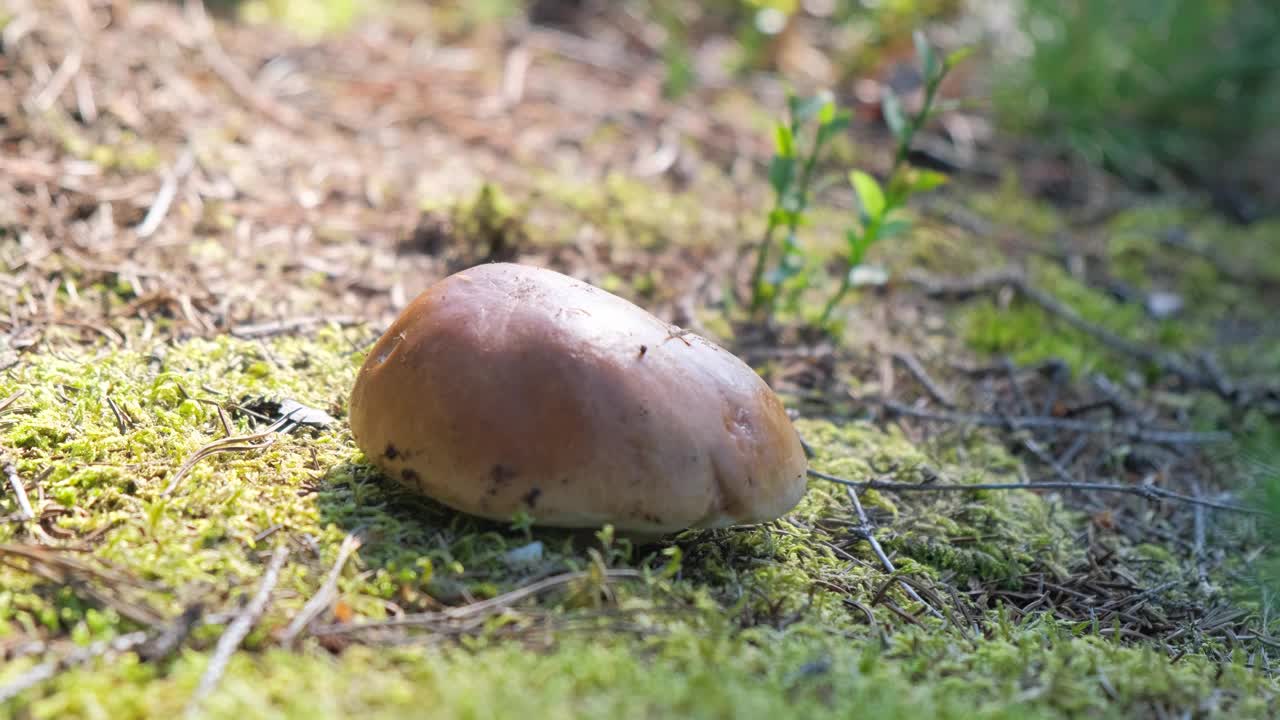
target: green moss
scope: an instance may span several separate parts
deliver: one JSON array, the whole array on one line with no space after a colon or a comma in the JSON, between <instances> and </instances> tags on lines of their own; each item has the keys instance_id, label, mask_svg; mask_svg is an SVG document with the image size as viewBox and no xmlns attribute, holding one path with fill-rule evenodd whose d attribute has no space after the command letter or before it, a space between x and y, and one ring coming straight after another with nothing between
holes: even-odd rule
<instances>
[{"instance_id":1,"label":"green moss","mask_svg":"<svg viewBox=\"0 0 1280 720\"><path fill-rule=\"evenodd\" d=\"M1146 716L1157 707L1205 707L1215 716L1265 718L1276 709L1276 686L1236 665L1218 669L1192 657L1173 665L1153 650L1122 647L1095 637L1077 637L1069 628L1046 621L994 630L991 637L968 647L921 632L906 629L882 648L831 636L806 625L782 631L759 629L728 635L705 627L693 610L679 632L644 637L589 640L576 633L549 647L480 641L469 648L349 649L337 658L323 654L270 651L258 657L236 655L218 692L202 705L208 718L263 716L292 718L399 717L429 708L433 718L681 717L848 717L851 712L875 718L1037 718ZM27 707L32 718L138 718L177 714L183 709L208 659L201 653L185 653L162 672L129 658L64 674Z\"/></svg>"},{"instance_id":2,"label":"green moss","mask_svg":"<svg viewBox=\"0 0 1280 720\"><path fill-rule=\"evenodd\" d=\"M975 491L972 495L942 494L915 499L907 510L885 500L883 495L867 492L869 507L880 507L893 514L892 532L883 532L882 543L916 561L917 567L930 574L949 572L964 578L1013 582L1034 567L1065 575L1065 568L1083 561L1080 550L1070 539L1070 525L1076 520L1061 508L1030 492ZM851 423L840 429L826 425L801 426L816 449L815 465L848 478L877 476L877 468L894 467L900 482L924 482L928 471L945 477L949 483L1016 482L1017 462L992 441L980 435L964 441L948 441L947 446L929 454L906 441L896 429L885 433L866 423Z\"/></svg>"},{"instance_id":3,"label":"green moss","mask_svg":"<svg viewBox=\"0 0 1280 720\"><path fill-rule=\"evenodd\" d=\"M363 15L371 11L365 4L352 0L249 0L239 4L238 12L241 18L248 22L274 22L305 38L315 39L350 28Z\"/></svg>"},{"instance_id":4,"label":"green moss","mask_svg":"<svg viewBox=\"0 0 1280 720\"><path fill-rule=\"evenodd\" d=\"M974 210L1004 226L1026 233L1029 240L1048 239L1062 228L1063 222L1058 213L1047 203L1033 199L1025 193L1015 172L1011 169L1005 172L997 189L989 193L975 193L965 200Z\"/></svg>"},{"instance_id":5,"label":"green moss","mask_svg":"<svg viewBox=\"0 0 1280 720\"><path fill-rule=\"evenodd\" d=\"M554 242L573 242L581 239L583 220L591 224L617 253L633 249L658 250L672 245L695 246L713 244L720 238L735 245L743 239L733 234L737 226L732 216L715 212L695 194L673 192L656 183L613 172L598 181L582 182L551 175L542 176L534 184L533 195L556 211L541 224L550 230L548 240ZM565 224L564 210L569 210L569 223Z\"/></svg>"},{"instance_id":6,"label":"green moss","mask_svg":"<svg viewBox=\"0 0 1280 720\"><path fill-rule=\"evenodd\" d=\"M100 140L92 139L66 117L50 112L45 117L49 128L58 138L64 152L76 158L94 163L104 170L114 170L133 173L144 173L160 167L161 157L155 146L126 130L117 131L111 137Z\"/></svg>"},{"instance_id":7,"label":"green moss","mask_svg":"<svg viewBox=\"0 0 1280 720\"><path fill-rule=\"evenodd\" d=\"M39 478L40 496L65 508L46 524L68 543L94 537L85 561L108 564L151 585L111 590L170 616L197 599L215 610L237 608L258 581L264 552L282 540L296 547L268 611L207 706L211 717L268 713L287 717L392 716L425 706L441 717L606 715L736 717L798 712L818 716L846 716L852 706L886 717L1053 717L1138 711L1155 701L1183 707L1214 700L1240 717L1262 716L1276 689L1260 675L1229 667L1216 677L1193 648L1175 665L1153 650L1101 642L1093 630L1061 626L1046 618L1011 625L994 610L983 616L984 640L927 616L888 577L851 525L848 499L841 487L817 480L789 518L769 526L689 533L642 548L619 538L480 522L410 494L366 465L344 425L284 437L264 450L216 455L197 464L172 497L160 494L175 468L196 449L223 435L213 402L228 405L256 397L291 397L344 418L347 391L363 358L351 348L364 332L333 327L306 338L191 340L159 348L89 349L34 356L0 380L0 397L25 388L17 410L0 417L0 444L10 449L23 477ZM1026 492L904 497L868 492L863 497L887 549L920 584L945 575L1012 584L1028 569L1052 574L1081 561L1072 534L1082 522L1049 499ZM346 534L359 529L366 541L339 581L341 604L359 619L384 619L392 606L409 613L504 593L548 574L610 565L644 569L648 578L612 587L610 603L585 588L542 596L534 613L517 610L498 616L460 647L377 651L351 647L333 658L309 643L300 654L270 649L270 640L317 590ZM7 706L20 717L136 717L177 712L189 696L223 626L199 626L185 651L164 663L144 664L131 655L74 670L27 692ZM1018 463L983 434L948 435L921 446L892 427L799 420L797 426L815 450L814 466L856 478L893 465L903 481L921 480L927 466L960 483L1011 477ZM17 566L0 566L0 633L12 637L92 641L114 637L139 626L78 587L45 581ZM543 558L530 567L512 567L503 556L533 539L544 543ZM871 599L883 587L884 597L923 618L918 629ZM21 524L0 524L0 543L25 541ZM0 670L0 684L31 666L21 659ZM233 433L253 431L251 418L235 415ZM869 605L875 625L850 600ZM0 515L16 509L6 497Z\"/></svg>"},{"instance_id":8,"label":"green moss","mask_svg":"<svg viewBox=\"0 0 1280 720\"><path fill-rule=\"evenodd\" d=\"M982 352L1011 356L1017 363L1029 364L1054 359L1064 360L1076 373L1103 371L1117 376L1127 365L1128 357L1116 357L1115 351L1091 336L1073 327L1034 304L1017 298L1008 308L998 307L993 300L982 300L963 307L957 314L968 345ZM1139 344L1183 351L1204 342L1208 329L1173 319L1160 321L1149 318L1141 304L1120 302L1073 278L1056 264L1033 261L1029 265L1033 284L1073 310L1088 322Z\"/></svg>"}]
</instances>

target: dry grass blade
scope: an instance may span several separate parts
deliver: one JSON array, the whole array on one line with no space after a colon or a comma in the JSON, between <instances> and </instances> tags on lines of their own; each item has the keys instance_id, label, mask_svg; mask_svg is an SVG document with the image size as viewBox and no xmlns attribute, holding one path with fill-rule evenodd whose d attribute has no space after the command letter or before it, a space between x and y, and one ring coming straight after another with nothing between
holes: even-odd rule
<instances>
[{"instance_id":1,"label":"dry grass blade","mask_svg":"<svg viewBox=\"0 0 1280 720\"><path fill-rule=\"evenodd\" d=\"M160 589L124 574L96 567L78 559L37 545L0 544L0 563L16 570L33 574L51 582L69 586L104 606L112 608L123 617L142 625L153 626L163 622L163 615L138 598L126 596L125 588L142 589Z\"/></svg>"},{"instance_id":2,"label":"dry grass blade","mask_svg":"<svg viewBox=\"0 0 1280 720\"><path fill-rule=\"evenodd\" d=\"M231 657L264 612L273 590L278 581L280 572L290 553L286 545L280 545L275 549L255 594L243 611L232 621L219 639L209 663L186 709L186 717L193 717L197 714L201 703L219 682Z\"/></svg>"},{"instance_id":3,"label":"dry grass blade","mask_svg":"<svg viewBox=\"0 0 1280 720\"><path fill-rule=\"evenodd\" d=\"M224 438L212 442L197 450L178 468L161 494L165 496L172 494L181 481L200 460L221 453L259 450L271 446L276 441L278 433L291 429L295 424L292 412L277 420L262 432Z\"/></svg>"},{"instance_id":4,"label":"dry grass blade","mask_svg":"<svg viewBox=\"0 0 1280 720\"><path fill-rule=\"evenodd\" d=\"M263 449L273 444L277 438L274 429L248 435L231 437L213 442L199 449L179 467L161 495L170 495L178 486L181 481L200 460L219 453L238 452Z\"/></svg>"},{"instance_id":5,"label":"dry grass blade","mask_svg":"<svg viewBox=\"0 0 1280 720\"><path fill-rule=\"evenodd\" d=\"M0 401L0 415L8 412L11 405L25 394L25 390L18 390L18 391Z\"/></svg>"},{"instance_id":6,"label":"dry grass blade","mask_svg":"<svg viewBox=\"0 0 1280 720\"><path fill-rule=\"evenodd\" d=\"M231 328L230 332L233 336L244 339L253 339L285 334L299 331L323 324L335 324L345 326L360 324L361 320L353 316L310 316L277 321L239 325Z\"/></svg>"},{"instance_id":7,"label":"dry grass blade","mask_svg":"<svg viewBox=\"0 0 1280 720\"><path fill-rule=\"evenodd\" d=\"M360 537L353 534L348 534L339 548L337 559L321 587L291 622L281 639L282 644L290 646L310 622L331 606L336 595L339 577L348 559L361 545Z\"/></svg>"}]
</instances>

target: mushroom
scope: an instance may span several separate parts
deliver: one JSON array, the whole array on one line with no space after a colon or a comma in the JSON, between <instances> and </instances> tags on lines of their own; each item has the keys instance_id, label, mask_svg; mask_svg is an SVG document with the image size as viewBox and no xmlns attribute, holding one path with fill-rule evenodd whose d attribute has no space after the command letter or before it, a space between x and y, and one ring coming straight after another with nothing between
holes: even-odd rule
<instances>
[{"instance_id":1,"label":"mushroom","mask_svg":"<svg viewBox=\"0 0 1280 720\"><path fill-rule=\"evenodd\" d=\"M443 279L416 298L372 348L355 382L350 401L350 425L359 446L374 464L404 485L465 513L501 521L525 511L535 524L573 528L613 526L619 531L639 536L658 536L688 528L713 528L770 521L796 506L806 487L806 455L779 399L749 366L713 342L668 324L620 297L551 270L505 263L476 266Z\"/></svg>"}]
</instances>

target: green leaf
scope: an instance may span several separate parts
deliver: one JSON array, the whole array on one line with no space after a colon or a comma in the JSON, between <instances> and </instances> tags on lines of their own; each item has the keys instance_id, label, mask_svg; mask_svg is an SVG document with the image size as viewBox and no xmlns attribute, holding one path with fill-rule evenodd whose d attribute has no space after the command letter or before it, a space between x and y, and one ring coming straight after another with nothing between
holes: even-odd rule
<instances>
[{"instance_id":1,"label":"green leaf","mask_svg":"<svg viewBox=\"0 0 1280 720\"><path fill-rule=\"evenodd\" d=\"M910 184L910 188L912 192L923 192L931 190L944 184L949 180L948 176L942 173L930 170L919 170L913 173Z\"/></svg>"},{"instance_id":2,"label":"green leaf","mask_svg":"<svg viewBox=\"0 0 1280 720\"><path fill-rule=\"evenodd\" d=\"M795 157L777 155L772 159L769 169L769 181L777 195L782 196L791 185L794 179L795 163Z\"/></svg>"},{"instance_id":3,"label":"green leaf","mask_svg":"<svg viewBox=\"0 0 1280 720\"><path fill-rule=\"evenodd\" d=\"M801 211L802 201L799 192L786 192L781 197L781 207L788 213L787 217L788 223L795 224L797 218L797 214Z\"/></svg>"},{"instance_id":4,"label":"green leaf","mask_svg":"<svg viewBox=\"0 0 1280 720\"><path fill-rule=\"evenodd\" d=\"M812 97L801 99L793 96L789 98L789 107L791 114L793 127L801 125L815 117L830 100L821 94Z\"/></svg>"},{"instance_id":5,"label":"green leaf","mask_svg":"<svg viewBox=\"0 0 1280 720\"><path fill-rule=\"evenodd\" d=\"M778 155L786 158L794 157L795 153L794 140L794 136L790 128L781 122L775 125L775 140L776 150Z\"/></svg>"},{"instance_id":6,"label":"green leaf","mask_svg":"<svg viewBox=\"0 0 1280 720\"><path fill-rule=\"evenodd\" d=\"M827 124L827 128L833 133L849 127L851 120L851 112L847 110L841 110L835 114L831 121Z\"/></svg>"},{"instance_id":7,"label":"green leaf","mask_svg":"<svg viewBox=\"0 0 1280 720\"><path fill-rule=\"evenodd\" d=\"M870 175L862 171L855 170L850 173L851 182L857 193L865 213L872 218L877 218L884 212L886 205L885 197L879 183Z\"/></svg>"},{"instance_id":8,"label":"green leaf","mask_svg":"<svg viewBox=\"0 0 1280 720\"><path fill-rule=\"evenodd\" d=\"M925 33L921 30L916 30L913 34L913 38L918 59L921 65L923 74L926 79L932 79L935 75L936 69L936 58L933 50L929 43Z\"/></svg>"},{"instance_id":9,"label":"green leaf","mask_svg":"<svg viewBox=\"0 0 1280 720\"><path fill-rule=\"evenodd\" d=\"M798 243L794 233L789 233L783 244L784 252L778 266L765 275L770 284L777 286L802 273L805 268L804 254Z\"/></svg>"},{"instance_id":10,"label":"green leaf","mask_svg":"<svg viewBox=\"0 0 1280 720\"><path fill-rule=\"evenodd\" d=\"M906 220L892 220L884 223L880 228L878 239L885 239L903 233L910 229L911 223Z\"/></svg>"},{"instance_id":11,"label":"green leaf","mask_svg":"<svg viewBox=\"0 0 1280 720\"><path fill-rule=\"evenodd\" d=\"M907 125L905 115L900 101L896 94L886 87L882 99L882 114L887 126L895 138L902 142L907 131Z\"/></svg>"},{"instance_id":12,"label":"green leaf","mask_svg":"<svg viewBox=\"0 0 1280 720\"><path fill-rule=\"evenodd\" d=\"M850 267L855 266L861 263L866 251L868 244L865 235L860 234L856 229L848 229L845 235L848 248L848 254L847 263Z\"/></svg>"},{"instance_id":13,"label":"green leaf","mask_svg":"<svg viewBox=\"0 0 1280 720\"><path fill-rule=\"evenodd\" d=\"M827 122L819 126L817 137L817 146L820 147L837 134L849 126L851 117L849 111L839 111Z\"/></svg>"},{"instance_id":14,"label":"green leaf","mask_svg":"<svg viewBox=\"0 0 1280 720\"><path fill-rule=\"evenodd\" d=\"M823 126L829 125L835 118L837 109L834 102L828 100L821 108L818 113L818 117L819 123Z\"/></svg>"},{"instance_id":15,"label":"green leaf","mask_svg":"<svg viewBox=\"0 0 1280 720\"><path fill-rule=\"evenodd\" d=\"M964 60L973 53L974 48L970 46L960 48L948 54L944 61L944 68L951 69Z\"/></svg>"}]
</instances>

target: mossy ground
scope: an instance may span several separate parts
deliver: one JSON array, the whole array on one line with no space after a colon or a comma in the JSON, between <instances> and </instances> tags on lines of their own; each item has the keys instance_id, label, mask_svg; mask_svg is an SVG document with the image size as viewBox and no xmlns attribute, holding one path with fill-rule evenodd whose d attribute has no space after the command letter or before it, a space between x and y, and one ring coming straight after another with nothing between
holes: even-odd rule
<instances>
[{"instance_id":1,"label":"mossy ground","mask_svg":"<svg viewBox=\"0 0 1280 720\"><path fill-rule=\"evenodd\" d=\"M815 468L855 479L888 475L898 482L1015 483L1039 471L1022 435L960 425L934 431L877 413L863 396L908 397L918 386L880 361L906 347L966 403L997 393L988 382L949 367L949 360L1063 360L1074 373L1058 391L1074 399L1093 370L1121 379L1162 420L1241 431L1262 454L1280 438L1274 416L1162 385L1154 373L1022 302L989 297L955 305L925 302L896 286L860 292L842 311L839 341L750 343L728 289L740 246L758 235L766 183L734 181L697 153L716 153L705 134L686 143L698 173L660 180L624 170L651 146L626 143L641 130L611 114L592 115L573 101L618 86L561 59L549 64L572 92L536 87L533 101L504 117L477 100L482 74L441 68L424 94L411 76L381 83L382 71L420 61L410 29L295 43L266 28L222 28L226 51L245 67L267 67L277 50L309 84L288 97L329 124L295 138L239 94L213 93L180 117L159 85L209 81L172 8L151 5L106 27L84 62L101 97L160 98L148 121L119 106L97 123L77 119L70 94L50 124L13 105L15 143L34 159L11 203L0 196L0 257L18 279L0 284L0 400L21 393L0 415L0 448L28 489L39 520L0 525L0 689L48 661L134 631L156 632L198 606L201 618L181 645L157 656L117 651L59 671L0 704L0 714L23 718L164 717L186 708L230 620L253 594L274 547L291 549L267 608L202 708L208 717L850 717L1272 717L1280 689L1259 636L1274 633L1277 614L1242 582L1259 547L1257 526L1213 513L1204 544L1189 540L1192 512L1182 506L1009 490L861 494L876 535L898 568L895 578L874 555L844 487L815 479L797 509L769 526L686 534L641 547L603 531L574 533L476 521L409 493L369 466L345 427L347 394L371 338L404 300L452 267L504 253L578 274L682 324L701 322L757 364L794 407ZM1089 320L1136 341L1190 354L1212 344L1233 374L1261 378L1280 369L1280 338L1265 329L1279 271L1271 228L1240 230L1184 209L1131 207L1091 236L1010 182L992 191L954 186L949 199L991 220L991 236L921 216L913 232L872 252L897 279L913 268L957 276L1022 262L1032 281ZM283 648L280 635L320 588L350 533L363 543L339 577L337 598L317 621L330 629L477 603L567 572L572 580L466 622L375 632L316 631ZM282 435L270 446L200 460L169 496L162 492L187 457L226 433L249 434L265 424L242 408L287 397L332 414L335 425ZM34 42L13 48L15 97L35 96L57 39L74 36L74 23L50 2ZM155 190L184 145L200 159L195 178L150 240L135 234L155 195L121 195L131 181ZM820 305L845 210L813 213L813 281L788 318ZM1141 481L1139 452L1106 437L1076 454L1126 482ZM1153 323L1138 302L1105 289L1109 280L1182 294L1185 313ZM1243 489L1230 457L1187 463L1214 492ZM1191 239L1189 260L1170 260L1167 230ZM388 122L354 141L373 99ZM1127 588L1085 603L1079 582ZM148 72L156 56L178 68L160 82ZM1063 247L1089 256L1083 273L1062 258ZM66 161L76 172L60 186L45 178ZM536 541L543 550L530 561L513 558ZM6 488L0 516L19 509ZM360 71L328 73L340 57ZM453 106L480 106L483 123Z\"/></svg>"},{"instance_id":2,"label":"mossy ground","mask_svg":"<svg viewBox=\"0 0 1280 720\"><path fill-rule=\"evenodd\" d=\"M879 717L1008 717L1121 716L1159 706L1264 718L1275 706L1275 681L1235 663L1219 666L1193 651L1174 663L1162 650L1105 639L1095 627L1066 624L1047 613L1014 621L998 609L987 612L973 629L922 616L915 626L880 605L861 610L879 590L905 608L912 602L886 581L868 548L835 523L851 515L840 487L818 481L788 519L763 528L687 534L654 547L634 548L622 541L480 523L409 495L367 466L345 427L285 436L267 450L221 455L198 464L171 498L160 496L168 477L187 455L221 434L215 406L252 397L291 397L342 417L347 389L363 356L351 348L361 331L331 327L305 337L254 342L223 337L174 343L157 362L155 349L78 351L37 356L9 372L0 395L24 390L19 409L4 416L2 443L16 454L21 475L40 478L45 532L55 546L98 534L92 558L151 584L130 597L169 617L198 600L212 612L234 610L260 574L263 554L279 542L295 547L270 609L206 707L209 716L390 717L427 707L438 717L689 716L693 717L846 716L851 706ZM922 500L866 494L870 512L892 530L889 544L905 574L1015 582L1031 567L1065 568L1081 564L1083 549L1071 541L1082 520L1055 501L1027 493L986 493ZM270 648L271 640L316 590L347 532L360 531L366 542L340 582L340 603L349 619L368 620L509 592L535 577L598 565L647 569L645 578L611 586L611 596L552 593L534 607L517 606L461 640L421 636L409 647L349 647L335 657L312 639L297 653ZM129 654L68 671L10 703L10 710L31 717L153 717L183 708L225 622L215 619L195 631L190 648L161 663L143 663ZM815 450L814 466L856 478L888 462L908 467L930 464L963 482L1012 478L1019 463L989 438L975 437L935 446L914 444L893 428L805 420L798 427ZM1 570L0 627L9 638L69 638L78 645L109 639L139 626L78 592L10 567ZM513 570L503 555L533 538L547 548L538 562ZM24 657L6 665L0 683L12 680L38 660ZM5 543L26 537L21 524L0 526ZM126 417L123 430L107 399ZM232 431L251 430L242 415Z\"/></svg>"}]
</instances>

